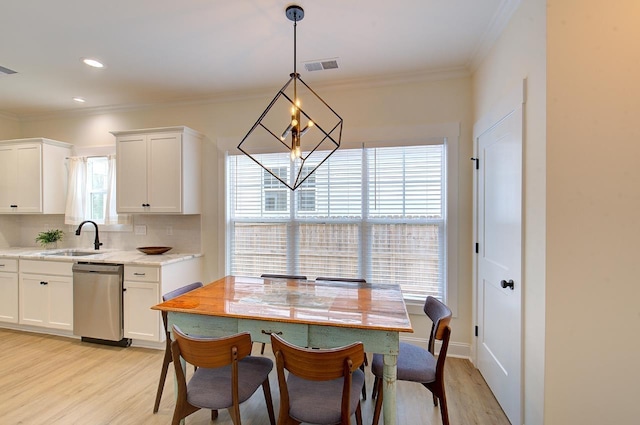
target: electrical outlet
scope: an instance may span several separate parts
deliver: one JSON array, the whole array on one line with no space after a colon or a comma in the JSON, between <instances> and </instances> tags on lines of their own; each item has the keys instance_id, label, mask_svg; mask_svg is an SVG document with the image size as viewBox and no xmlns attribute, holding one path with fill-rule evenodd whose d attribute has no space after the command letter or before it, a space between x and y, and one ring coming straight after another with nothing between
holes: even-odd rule
<instances>
[{"instance_id":1,"label":"electrical outlet","mask_svg":"<svg viewBox=\"0 0 640 425\"><path fill-rule=\"evenodd\" d=\"M173 227L171 226L167 226L166 229L166 235L171 236L173 235Z\"/></svg>"},{"instance_id":2,"label":"electrical outlet","mask_svg":"<svg viewBox=\"0 0 640 425\"><path fill-rule=\"evenodd\" d=\"M145 235L147 234L147 230L146 225L135 225L134 227L134 231L135 235Z\"/></svg>"}]
</instances>

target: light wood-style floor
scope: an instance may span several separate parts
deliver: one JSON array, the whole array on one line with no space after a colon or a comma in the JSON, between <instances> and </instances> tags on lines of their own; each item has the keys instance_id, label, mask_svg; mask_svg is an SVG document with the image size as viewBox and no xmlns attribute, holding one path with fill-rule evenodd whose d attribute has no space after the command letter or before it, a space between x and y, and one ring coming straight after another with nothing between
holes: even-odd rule
<instances>
[{"instance_id":1,"label":"light wood-style floor","mask_svg":"<svg viewBox=\"0 0 640 425\"><path fill-rule=\"evenodd\" d=\"M74 339L0 329L0 423L7 425L75 424L92 425L120 424L141 425L170 424L174 407L173 378L171 366L158 414L152 414L163 351L131 347L121 348L84 343ZM477 370L467 360L447 358L446 385L451 425L509 425L508 421ZM431 393L420 385L400 382L398 386L398 423L402 425L441 425L439 409L433 406ZM241 417L245 425L268 425L263 394L259 389L249 401L241 405ZM225 425L233 424L227 412L222 410L216 422L211 422L209 412L200 410L186 419L186 425L216 424ZM370 399L372 376L367 372L368 397L362 406L364 424L371 424L373 405ZM277 382L274 371L271 378L272 394L277 417L279 402Z\"/></svg>"}]
</instances>

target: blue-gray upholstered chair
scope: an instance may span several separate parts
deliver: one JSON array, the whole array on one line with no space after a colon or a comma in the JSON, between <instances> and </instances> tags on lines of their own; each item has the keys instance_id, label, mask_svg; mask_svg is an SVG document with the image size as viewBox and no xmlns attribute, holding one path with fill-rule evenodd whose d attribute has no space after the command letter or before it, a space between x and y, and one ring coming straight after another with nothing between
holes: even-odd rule
<instances>
[{"instance_id":1,"label":"blue-gray upholstered chair","mask_svg":"<svg viewBox=\"0 0 640 425\"><path fill-rule=\"evenodd\" d=\"M357 425L362 425L360 394L365 378L364 373L359 368L364 360L364 348L361 342L354 343L347 346L331 349L313 349L300 347L290 344L277 335L271 333L271 344L275 356L280 395L280 409L278 419L278 424L294 424L305 423L329 425L341 424L346 425L350 424L350 417L355 413Z\"/></svg>"},{"instance_id":2,"label":"blue-gray upholstered chair","mask_svg":"<svg viewBox=\"0 0 640 425\"><path fill-rule=\"evenodd\" d=\"M246 332L219 338L195 337L184 334L175 324L173 330L174 340L171 345L173 359L176 371L177 396L172 425L178 425L183 418L202 408L212 410L212 419L216 418L218 409L228 409L234 425L241 425L240 410L239 405L250 398L260 386L262 386L268 413L271 425L276 425L269 383L269 374L273 367L273 360L260 356L251 356L252 343L250 333ZM188 384L180 362L180 358L197 367Z\"/></svg>"},{"instance_id":3,"label":"blue-gray upholstered chair","mask_svg":"<svg viewBox=\"0 0 640 425\"><path fill-rule=\"evenodd\" d=\"M423 307L425 314L433 321L427 350L411 344L400 342L399 353L397 360L397 380L415 382L420 383L432 392L434 405L437 406L439 400L443 425L449 425L449 421L444 384L444 368L451 331L449 325L452 315L451 310L436 298L428 296ZM372 399L377 396L372 425L378 425L383 396L383 356L379 354L374 354L371 369L375 377ZM436 339L442 342L437 359L434 355L434 347Z\"/></svg>"},{"instance_id":4,"label":"blue-gray upholstered chair","mask_svg":"<svg viewBox=\"0 0 640 425\"><path fill-rule=\"evenodd\" d=\"M172 361L171 348L171 340L167 322L167 312L162 310L162 317L166 339L165 342L165 351L160 378L157 390L153 413L157 413L160 403L165 383L169 365ZM203 287L202 282L194 282L169 292L162 296L163 301L167 301L177 297L198 288Z\"/></svg>"}]
</instances>

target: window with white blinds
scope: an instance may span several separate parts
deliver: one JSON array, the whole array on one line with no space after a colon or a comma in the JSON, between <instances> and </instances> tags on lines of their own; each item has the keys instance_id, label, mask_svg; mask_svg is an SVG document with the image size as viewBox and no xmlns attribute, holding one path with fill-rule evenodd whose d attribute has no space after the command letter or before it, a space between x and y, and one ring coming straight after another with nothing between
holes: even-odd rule
<instances>
[{"instance_id":1,"label":"window with white blinds","mask_svg":"<svg viewBox=\"0 0 640 425\"><path fill-rule=\"evenodd\" d=\"M229 223L227 247L228 270L231 274L257 276L264 273L301 274L313 279L318 276L363 277L369 282L401 284L405 298L423 300L428 295L444 299L446 274L445 195L445 144L338 150L293 193L245 155L228 157L228 211ZM288 176L291 172L281 154L263 154L258 160L275 166L280 177Z\"/></svg>"}]
</instances>

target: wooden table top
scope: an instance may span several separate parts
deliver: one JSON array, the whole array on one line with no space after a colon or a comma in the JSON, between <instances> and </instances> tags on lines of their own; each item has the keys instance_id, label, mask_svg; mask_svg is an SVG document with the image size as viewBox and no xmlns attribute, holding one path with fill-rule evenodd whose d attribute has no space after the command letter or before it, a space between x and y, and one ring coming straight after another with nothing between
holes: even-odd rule
<instances>
[{"instance_id":1,"label":"wooden table top","mask_svg":"<svg viewBox=\"0 0 640 425\"><path fill-rule=\"evenodd\" d=\"M301 280L269 279L234 276L227 276L202 287L175 298L152 307L156 310L213 316L320 325L400 332L413 332L399 284L359 284L340 282L320 282Z\"/></svg>"}]
</instances>

